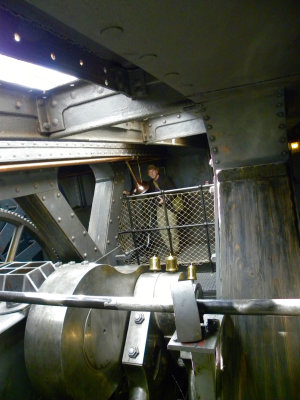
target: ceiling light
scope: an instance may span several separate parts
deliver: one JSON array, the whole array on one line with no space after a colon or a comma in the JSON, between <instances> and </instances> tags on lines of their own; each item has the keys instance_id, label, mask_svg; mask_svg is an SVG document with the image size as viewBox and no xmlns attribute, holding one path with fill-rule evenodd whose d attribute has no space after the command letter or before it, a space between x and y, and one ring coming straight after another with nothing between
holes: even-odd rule
<instances>
[{"instance_id":1,"label":"ceiling light","mask_svg":"<svg viewBox=\"0 0 300 400\"><path fill-rule=\"evenodd\" d=\"M70 83L78 79L76 77L69 75L44 67L22 61L0 54L0 81L8 82L24 86L33 89L48 90L62 85Z\"/></svg>"}]
</instances>

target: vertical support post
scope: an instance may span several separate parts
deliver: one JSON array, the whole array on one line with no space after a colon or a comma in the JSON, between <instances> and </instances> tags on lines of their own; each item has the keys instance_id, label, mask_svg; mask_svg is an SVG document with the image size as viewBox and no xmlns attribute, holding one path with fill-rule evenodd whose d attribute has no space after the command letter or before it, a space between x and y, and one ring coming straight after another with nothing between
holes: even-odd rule
<instances>
[{"instance_id":1,"label":"vertical support post","mask_svg":"<svg viewBox=\"0 0 300 400\"><path fill-rule=\"evenodd\" d=\"M285 164L270 164L261 166L237 168L218 172L219 190L218 194L220 237L220 280L217 297L226 299L231 298L239 299L248 298L293 298L299 296L300 286L300 253L296 218L289 179ZM224 367L222 389L222 399L226 400L279 399L298 398L300 391L300 366L299 359L300 345L299 341L300 321L297 317L238 316L232 318L235 333L234 342L234 350L223 356ZM226 342L222 348L226 349ZM233 365L229 367L231 361Z\"/></svg>"},{"instance_id":2,"label":"vertical support post","mask_svg":"<svg viewBox=\"0 0 300 400\"><path fill-rule=\"evenodd\" d=\"M164 192L165 191L161 191L161 193L163 197L163 204L165 216L166 222L166 228L168 233L168 237L170 246L170 250L172 255L174 254L173 247L172 236L170 230L169 220L167 210L167 205L166 207L167 201L166 196Z\"/></svg>"},{"instance_id":3,"label":"vertical support post","mask_svg":"<svg viewBox=\"0 0 300 400\"><path fill-rule=\"evenodd\" d=\"M200 186L202 202L203 211L205 224L206 224L206 228L207 244L208 254L210 262L212 272L214 272L212 263L211 258L210 240L209 236L208 225L206 210L205 201L204 199L203 188L204 187ZM202 229L200 226L200 230Z\"/></svg>"},{"instance_id":4,"label":"vertical support post","mask_svg":"<svg viewBox=\"0 0 300 400\"><path fill-rule=\"evenodd\" d=\"M134 231L134 226L133 222L132 213L130 205L130 199L127 197L126 199L128 211L129 219L132 232L132 237L135 248L135 251L137 259L137 263L140 264L139 254L138 249L135 232Z\"/></svg>"}]
</instances>

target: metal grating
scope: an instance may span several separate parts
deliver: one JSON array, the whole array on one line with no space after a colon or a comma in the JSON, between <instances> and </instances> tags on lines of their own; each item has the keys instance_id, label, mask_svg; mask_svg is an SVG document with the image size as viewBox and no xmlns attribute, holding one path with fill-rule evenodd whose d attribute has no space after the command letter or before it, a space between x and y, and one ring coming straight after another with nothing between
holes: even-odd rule
<instances>
[{"instance_id":1,"label":"metal grating","mask_svg":"<svg viewBox=\"0 0 300 400\"><path fill-rule=\"evenodd\" d=\"M129 263L141 263L148 262L151 256L158 255L163 262L166 256L172 253L177 255L179 263L186 264L193 262L198 265L211 262L211 256L215 251L214 199L212 185L206 185L189 188L172 190L132 196L127 196L123 198L119 229L119 243Z\"/></svg>"}]
</instances>

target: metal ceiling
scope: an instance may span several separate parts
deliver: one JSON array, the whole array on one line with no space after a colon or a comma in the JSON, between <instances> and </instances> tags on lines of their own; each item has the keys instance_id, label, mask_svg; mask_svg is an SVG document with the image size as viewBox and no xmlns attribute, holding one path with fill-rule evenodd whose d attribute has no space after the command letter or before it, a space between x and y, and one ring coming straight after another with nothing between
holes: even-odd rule
<instances>
[{"instance_id":1,"label":"metal ceiling","mask_svg":"<svg viewBox=\"0 0 300 400\"><path fill-rule=\"evenodd\" d=\"M57 31L63 30L65 35L71 30L75 33L76 41L96 53L105 48L105 57L110 57L122 68L137 66L192 100L197 102L202 100L208 94L245 86L285 79L300 79L300 37L299 33L300 11L300 2L296 0L248 0L244 1L236 0L225 1L181 0L146 1L134 0L53 0L46 2L42 0L28 0L13 3L24 11L30 6L32 20L38 18L37 10L43 13L43 24Z\"/></svg>"}]
</instances>

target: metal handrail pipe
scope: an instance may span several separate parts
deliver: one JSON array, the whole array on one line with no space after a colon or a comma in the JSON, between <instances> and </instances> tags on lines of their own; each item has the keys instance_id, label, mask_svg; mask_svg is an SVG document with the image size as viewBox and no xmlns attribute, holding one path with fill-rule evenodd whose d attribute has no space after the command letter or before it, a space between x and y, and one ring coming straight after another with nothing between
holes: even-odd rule
<instances>
[{"instance_id":1,"label":"metal handrail pipe","mask_svg":"<svg viewBox=\"0 0 300 400\"><path fill-rule=\"evenodd\" d=\"M163 193L168 194L172 194L189 192L194 191L201 190L201 188L208 189L213 186L215 185L213 184L204 184L206 185L201 185L190 187L180 188L165 190L157 191L148 193L138 194L134 194L127 196L129 199L149 197L153 196L162 195Z\"/></svg>"},{"instance_id":2,"label":"metal handrail pipe","mask_svg":"<svg viewBox=\"0 0 300 400\"><path fill-rule=\"evenodd\" d=\"M132 311L166 312L170 313L174 312L174 307L172 303L161 300L163 299L132 297L97 296L75 295L65 295L61 294L47 293L0 291L0 301L13 302L19 303L69 307L102 309ZM200 313L205 314L252 315L300 316L300 299L243 299L231 300L197 299L197 304Z\"/></svg>"}]
</instances>

